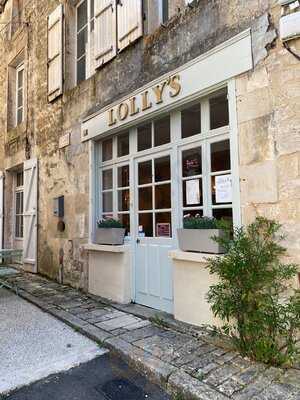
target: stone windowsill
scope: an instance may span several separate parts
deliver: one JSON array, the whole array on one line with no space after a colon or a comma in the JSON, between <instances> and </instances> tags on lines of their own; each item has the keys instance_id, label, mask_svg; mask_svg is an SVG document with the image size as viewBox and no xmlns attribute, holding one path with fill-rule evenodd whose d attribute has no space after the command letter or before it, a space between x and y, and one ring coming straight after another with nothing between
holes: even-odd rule
<instances>
[{"instance_id":1,"label":"stone windowsill","mask_svg":"<svg viewBox=\"0 0 300 400\"><path fill-rule=\"evenodd\" d=\"M169 252L169 258L170 258L175 261L188 261L201 264L206 264L209 259L215 258L219 256L219 255L214 254L202 253L190 252L182 251L178 249L179 250L173 250Z\"/></svg>"},{"instance_id":2,"label":"stone windowsill","mask_svg":"<svg viewBox=\"0 0 300 400\"><path fill-rule=\"evenodd\" d=\"M85 245L84 244L84 249L90 251L101 252L120 253L124 253L128 248L128 246L124 245L102 245L90 243Z\"/></svg>"}]
</instances>

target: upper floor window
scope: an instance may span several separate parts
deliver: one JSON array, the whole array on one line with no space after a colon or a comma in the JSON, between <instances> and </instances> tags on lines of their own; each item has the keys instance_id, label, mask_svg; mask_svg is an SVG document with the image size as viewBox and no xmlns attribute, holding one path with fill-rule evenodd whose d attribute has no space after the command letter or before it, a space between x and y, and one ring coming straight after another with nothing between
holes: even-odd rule
<instances>
[{"instance_id":1,"label":"upper floor window","mask_svg":"<svg viewBox=\"0 0 300 400\"><path fill-rule=\"evenodd\" d=\"M16 69L16 126L23 122L24 116L24 64L20 64Z\"/></svg>"},{"instance_id":2,"label":"upper floor window","mask_svg":"<svg viewBox=\"0 0 300 400\"><path fill-rule=\"evenodd\" d=\"M91 41L91 34L94 30L94 0L83 0L77 7L77 20L76 29L77 33L76 40L76 75L77 83L79 83L87 78L87 66L88 50L87 46Z\"/></svg>"}]
</instances>

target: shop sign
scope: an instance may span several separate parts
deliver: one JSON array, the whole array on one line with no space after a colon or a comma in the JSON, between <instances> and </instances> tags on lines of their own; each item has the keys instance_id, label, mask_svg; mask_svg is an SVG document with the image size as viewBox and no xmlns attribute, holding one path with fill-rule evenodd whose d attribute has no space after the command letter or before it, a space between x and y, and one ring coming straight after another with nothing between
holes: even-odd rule
<instances>
[{"instance_id":1,"label":"shop sign","mask_svg":"<svg viewBox=\"0 0 300 400\"><path fill-rule=\"evenodd\" d=\"M164 100L165 92L171 99L179 95L181 91L180 75L178 74L173 76L172 76L158 84L136 96L134 96L112 108L107 112L107 123L109 127L113 126L119 122L126 121L127 118L135 116L151 109L155 103L156 105L163 104Z\"/></svg>"}]
</instances>

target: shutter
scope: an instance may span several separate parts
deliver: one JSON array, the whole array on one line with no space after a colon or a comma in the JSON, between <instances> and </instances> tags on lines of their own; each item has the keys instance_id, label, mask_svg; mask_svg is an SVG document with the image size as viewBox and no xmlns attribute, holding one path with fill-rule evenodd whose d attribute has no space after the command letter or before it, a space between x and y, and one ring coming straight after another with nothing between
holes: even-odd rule
<instances>
[{"instance_id":1,"label":"shutter","mask_svg":"<svg viewBox=\"0 0 300 400\"><path fill-rule=\"evenodd\" d=\"M4 227L3 223L4 217L4 176L3 172L0 172L0 247L2 250L3 246L3 233Z\"/></svg>"},{"instance_id":2,"label":"shutter","mask_svg":"<svg viewBox=\"0 0 300 400\"><path fill-rule=\"evenodd\" d=\"M143 19L142 0L119 0L118 5L118 48L120 51L122 50L135 41L143 35Z\"/></svg>"},{"instance_id":3,"label":"shutter","mask_svg":"<svg viewBox=\"0 0 300 400\"><path fill-rule=\"evenodd\" d=\"M57 97L62 94L63 88L63 6L59 5L48 17L48 100L53 101Z\"/></svg>"},{"instance_id":4,"label":"shutter","mask_svg":"<svg viewBox=\"0 0 300 400\"><path fill-rule=\"evenodd\" d=\"M24 266L26 265L31 272L37 272L37 190L38 168L37 161L38 160L34 159L24 161L24 207L23 211L24 225L23 252L23 260Z\"/></svg>"},{"instance_id":5,"label":"shutter","mask_svg":"<svg viewBox=\"0 0 300 400\"><path fill-rule=\"evenodd\" d=\"M95 56L95 69L100 67L116 56L116 0L95 0L95 42L94 46Z\"/></svg>"}]
</instances>

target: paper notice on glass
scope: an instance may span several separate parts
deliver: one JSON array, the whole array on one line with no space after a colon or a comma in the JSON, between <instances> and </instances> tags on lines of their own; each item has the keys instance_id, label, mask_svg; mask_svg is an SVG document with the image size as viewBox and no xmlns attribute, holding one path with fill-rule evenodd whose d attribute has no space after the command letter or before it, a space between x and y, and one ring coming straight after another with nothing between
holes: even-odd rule
<instances>
[{"instance_id":1,"label":"paper notice on glass","mask_svg":"<svg viewBox=\"0 0 300 400\"><path fill-rule=\"evenodd\" d=\"M199 183L199 179L192 179L194 180L190 180L186 181L186 204L188 205L192 205L199 204L200 202L200 196L201 196Z\"/></svg>"},{"instance_id":2,"label":"paper notice on glass","mask_svg":"<svg viewBox=\"0 0 300 400\"><path fill-rule=\"evenodd\" d=\"M217 176L216 175L215 180L216 203L231 203L232 201L232 177L229 173L228 175L223 175Z\"/></svg>"}]
</instances>

